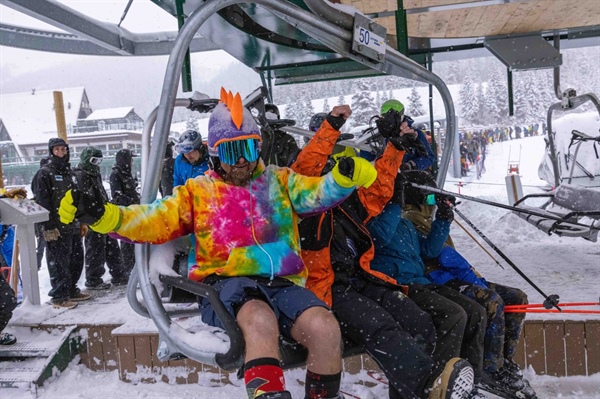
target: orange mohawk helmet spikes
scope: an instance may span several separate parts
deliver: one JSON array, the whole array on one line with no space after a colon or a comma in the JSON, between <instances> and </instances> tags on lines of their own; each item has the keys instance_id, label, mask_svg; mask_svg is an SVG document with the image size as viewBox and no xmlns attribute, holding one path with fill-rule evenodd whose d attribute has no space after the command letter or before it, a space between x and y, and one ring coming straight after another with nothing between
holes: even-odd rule
<instances>
[{"instance_id":1,"label":"orange mohawk helmet spikes","mask_svg":"<svg viewBox=\"0 0 600 399\"><path fill-rule=\"evenodd\" d=\"M223 102L229 110L231 115L232 120L235 125L240 130L243 122L243 115L244 109L241 97L239 93L235 93L235 97L231 91L227 91L221 86L220 98L221 102Z\"/></svg>"},{"instance_id":2,"label":"orange mohawk helmet spikes","mask_svg":"<svg viewBox=\"0 0 600 399\"><path fill-rule=\"evenodd\" d=\"M232 120L238 129L241 129L242 124L243 120L243 112L244 108L243 106L241 97L239 93L236 93L235 97L234 97L230 108Z\"/></svg>"}]
</instances>

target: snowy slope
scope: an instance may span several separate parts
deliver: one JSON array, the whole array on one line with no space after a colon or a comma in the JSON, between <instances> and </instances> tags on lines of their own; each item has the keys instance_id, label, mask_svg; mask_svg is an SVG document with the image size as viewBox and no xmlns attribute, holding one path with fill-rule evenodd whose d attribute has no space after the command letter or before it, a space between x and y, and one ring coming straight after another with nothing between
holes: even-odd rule
<instances>
[{"instance_id":1,"label":"snowy slope","mask_svg":"<svg viewBox=\"0 0 600 399\"><path fill-rule=\"evenodd\" d=\"M546 235L508 211L464 200L459 209L477 226L543 290L548 294L558 294L563 302L584 301L597 301L600 295L600 247L598 243ZM117 372L94 372L74 362L66 371L46 384L37 394L40 399L59 398L167 398L238 399L244 397L243 383L232 377L234 385L214 386L209 374L202 375L198 385L181 386L162 383L133 385L119 381ZM537 168L544 149L543 137L533 137L489 145L486 163L487 171L479 181L469 176L464 179L461 193L507 204L504 178L506 174L509 152L512 160L520 152L520 169L525 193L540 192L545 183L537 177ZM542 297L496 255L492 253L506 268L501 269L454 223L452 229L452 235L459 250L488 280L519 287L526 291L531 302L542 302ZM588 377L567 377L559 378L535 375L531 369L526 372L540 398L587 399L600 399L600 374ZM60 317L71 316L101 322L108 318L113 321L124 320L145 328L152 328L151 324L133 313L124 298L105 303L103 308L81 306ZM343 388L363 399L387 398L385 386L379 385L369 389L357 383L359 379L369 379L365 374L343 376ZM57 316L55 311L46 306L36 310L26 305L16 310L14 320L38 320ZM303 397L304 389L300 383L305 378L301 370L286 371L288 388L295 398ZM528 314L526 318L563 319L599 319L599 316ZM44 263L40 276L42 301L48 301L49 283L47 269ZM30 398L32 394L25 391L11 392L9 398ZM456 179L449 179L444 188L456 192L458 188Z\"/></svg>"}]
</instances>

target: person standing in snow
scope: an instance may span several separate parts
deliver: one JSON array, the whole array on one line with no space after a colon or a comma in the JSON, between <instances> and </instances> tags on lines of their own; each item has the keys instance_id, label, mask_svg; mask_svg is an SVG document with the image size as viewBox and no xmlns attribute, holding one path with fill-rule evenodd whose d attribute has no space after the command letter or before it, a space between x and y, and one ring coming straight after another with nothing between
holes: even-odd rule
<instances>
[{"instance_id":1,"label":"person standing in snow","mask_svg":"<svg viewBox=\"0 0 600 399\"><path fill-rule=\"evenodd\" d=\"M368 186L374 181L376 173L369 163L358 158L350 158L323 177L307 177L276 166L265 167L259 156L261 135L260 131L249 110L243 107L239 93L235 95L222 89L220 103L215 107L209 120L208 142L212 166L208 174L187 180L184 185L175 188L172 195L152 203L125 207L112 204L97 206L93 199L75 191L69 191L62 200L61 214L64 222L71 222L81 211L93 230L103 233L112 232L138 242L162 243L192 233L196 236L196 262L187 275L190 279L210 284L218 291L228 310L237 320L245 339L245 363L243 368L247 394L250 399L292 399L286 388L280 363L279 335L295 340L308 349L306 384L306 398L343 398L339 392L341 373L341 341L339 325L325 303L304 287L309 271L300 257L300 245L297 222L300 215L322 212L334 206L353 192L356 185ZM200 302L202 320L212 326L223 327L208 299Z\"/></svg>"},{"instance_id":2,"label":"person standing in snow","mask_svg":"<svg viewBox=\"0 0 600 399\"><path fill-rule=\"evenodd\" d=\"M123 285L127 283L128 277L123 269L123 262L119 245L117 240L105 234L101 234L91 230L85 236L85 262L86 288L93 290L101 290L110 288L111 284L103 281L103 276L105 272L104 263L108 266L112 285ZM108 195L103 185L100 165L103 160L102 150L94 147L88 146L83 148L78 166L74 169L74 173L77 178L77 189L81 192L99 199L103 202L108 202Z\"/></svg>"},{"instance_id":3,"label":"person standing in snow","mask_svg":"<svg viewBox=\"0 0 600 399\"><path fill-rule=\"evenodd\" d=\"M34 229L36 237L36 255L37 267L39 271L41 269L41 265L46 247L46 242L43 238L42 233L42 223L35 223ZM31 182L31 190L34 196L33 200L37 202L36 197L38 189L37 188L37 182L40 171L49 161L49 157L44 157L40 159L40 168L34 175Z\"/></svg>"},{"instance_id":4,"label":"person standing in snow","mask_svg":"<svg viewBox=\"0 0 600 399\"><path fill-rule=\"evenodd\" d=\"M173 141L168 141L165 152L165 156L163 160L163 166L161 176L161 180L159 188L162 197L164 197L172 194L174 183L174 166L175 160L173 157L173 148L174 144Z\"/></svg>"},{"instance_id":5,"label":"person standing in snow","mask_svg":"<svg viewBox=\"0 0 600 399\"><path fill-rule=\"evenodd\" d=\"M504 305L523 305L528 303L527 295L520 289L486 281L455 249L451 237L448 236L439 256L431 259L424 259L427 276L433 283L450 287L480 304L486 309L487 319L484 341L483 369L495 384L495 388L502 387L507 389L509 393L528 399L534 398L535 394L516 363L513 361L525 317L525 313L504 313ZM411 221L420 234L429 235L436 223L433 219L434 207L426 203L427 194L407 184L404 188L404 218ZM436 187L435 181L430 176L419 173L407 173L407 182Z\"/></svg>"},{"instance_id":6,"label":"person standing in snow","mask_svg":"<svg viewBox=\"0 0 600 399\"><path fill-rule=\"evenodd\" d=\"M123 206L127 206L141 203L137 190L138 180L132 176L133 154L130 149L123 149L118 151L115 157L115 164L112 168L112 171L109 179L112 199L111 202L116 205ZM128 242L121 241L120 244L123 263L123 269L127 278L131 272L135 265L135 258L134 245Z\"/></svg>"},{"instance_id":7,"label":"person standing in snow","mask_svg":"<svg viewBox=\"0 0 600 399\"><path fill-rule=\"evenodd\" d=\"M37 203L49 211L49 220L41 223L42 227L42 234L47 246L46 250L48 269L52 288L49 293L54 307L71 309L77 306L77 302L90 299L91 295L82 292L76 285L83 271L84 258L80 223L76 222L68 225L61 222L58 213L60 201L67 191L75 187L74 176L70 166L69 146L62 138L50 138L48 145L50 155L48 164L41 168L35 182L36 190L35 194Z\"/></svg>"},{"instance_id":8,"label":"person standing in snow","mask_svg":"<svg viewBox=\"0 0 600 399\"><path fill-rule=\"evenodd\" d=\"M432 357L434 347L437 352L435 327L430 317L403 293L403 288L391 278L371 268L371 261L375 255L373 241L364 223L379 214L392 195L394 180L407 150L417 142L414 132L405 125L399 112L392 108L377 123L379 131L388 141L381 157L376 160L377 178L371 186L360 188L338 206L324 213L303 219L299 226L302 245L302 256L309 269L307 285L318 297L330 305L339 322L344 336L363 347L377 363L390 382L389 398L447 398L470 392L473 381L473 371L468 362L460 358L448 359L444 362L436 362ZM319 129L302 150L292 167L293 171L309 176L319 176L346 159L341 157L337 164L330 159L340 134L339 130L352 112L348 105L333 106L332 111L322 119ZM463 312L447 316L456 323L449 333L462 334L464 329Z\"/></svg>"},{"instance_id":9,"label":"person standing in snow","mask_svg":"<svg viewBox=\"0 0 600 399\"><path fill-rule=\"evenodd\" d=\"M207 145L203 143L201 134L194 130L186 130L180 137L174 149L180 154L175 158L173 173L173 187L184 185L187 180L204 174L209 169L208 159L209 157Z\"/></svg>"}]
</instances>

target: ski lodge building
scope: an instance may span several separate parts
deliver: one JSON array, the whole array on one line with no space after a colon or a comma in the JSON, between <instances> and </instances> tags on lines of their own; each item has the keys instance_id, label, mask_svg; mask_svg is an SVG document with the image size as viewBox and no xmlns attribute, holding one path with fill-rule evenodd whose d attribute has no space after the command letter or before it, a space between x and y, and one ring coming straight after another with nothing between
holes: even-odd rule
<instances>
[{"instance_id":1,"label":"ski lodge building","mask_svg":"<svg viewBox=\"0 0 600 399\"><path fill-rule=\"evenodd\" d=\"M54 90L38 91L34 89L27 93L4 94L0 96L0 151L3 165L19 164L37 162L48 154L48 142L50 138L58 136L54 106L54 91L62 91L66 126L72 161L78 159L83 147L92 145L101 149L105 157L110 157L123 148L131 149L135 153L141 152L141 139L144 122L142 118L136 114L133 107L112 108L93 111L84 87L77 87Z\"/></svg>"}]
</instances>

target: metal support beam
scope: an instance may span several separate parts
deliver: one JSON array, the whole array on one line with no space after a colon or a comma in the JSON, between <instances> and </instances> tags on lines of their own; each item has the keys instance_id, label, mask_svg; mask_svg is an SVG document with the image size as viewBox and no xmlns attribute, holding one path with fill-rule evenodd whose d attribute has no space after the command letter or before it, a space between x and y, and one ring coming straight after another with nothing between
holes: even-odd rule
<instances>
[{"instance_id":1,"label":"metal support beam","mask_svg":"<svg viewBox=\"0 0 600 399\"><path fill-rule=\"evenodd\" d=\"M184 62L182 68L182 92L191 92L192 90L191 65L190 56L190 51L188 47L185 55ZM176 0L177 18L179 31L185 22L185 15L183 9L183 4L186 0Z\"/></svg>"},{"instance_id":2,"label":"metal support beam","mask_svg":"<svg viewBox=\"0 0 600 399\"><path fill-rule=\"evenodd\" d=\"M435 155L435 160L432 166L432 170L433 176L437 178L438 170L438 157L437 144L435 135L434 122L433 99L433 86L431 83L428 85L429 97L429 104L430 126L430 130L432 143L431 146L433 151ZM430 72L432 72L433 57L431 53L426 54L427 63L427 67Z\"/></svg>"},{"instance_id":3,"label":"metal support beam","mask_svg":"<svg viewBox=\"0 0 600 399\"><path fill-rule=\"evenodd\" d=\"M508 99L508 106L509 116L514 116L514 100L513 83L513 79L512 72L509 67L508 69L507 67L507 77Z\"/></svg>"},{"instance_id":4,"label":"metal support beam","mask_svg":"<svg viewBox=\"0 0 600 399\"><path fill-rule=\"evenodd\" d=\"M408 28L406 10L404 11L403 0L398 0L398 8L395 14L396 28L397 50L402 54L409 56L408 33Z\"/></svg>"},{"instance_id":5,"label":"metal support beam","mask_svg":"<svg viewBox=\"0 0 600 399\"><path fill-rule=\"evenodd\" d=\"M70 33L54 32L9 25L0 23L0 45L44 51L72 54L103 55L150 55L168 55L171 51L178 32L163 32L143 34L136 34L112 24L102 22L78 12L58 2L49 0L0 0L0 4L16 10L24 14L59 28ZM190 51L195 52L216 50L221 48L206 38L196 35L190 45Z\"/></svg>"}]
</instances>

